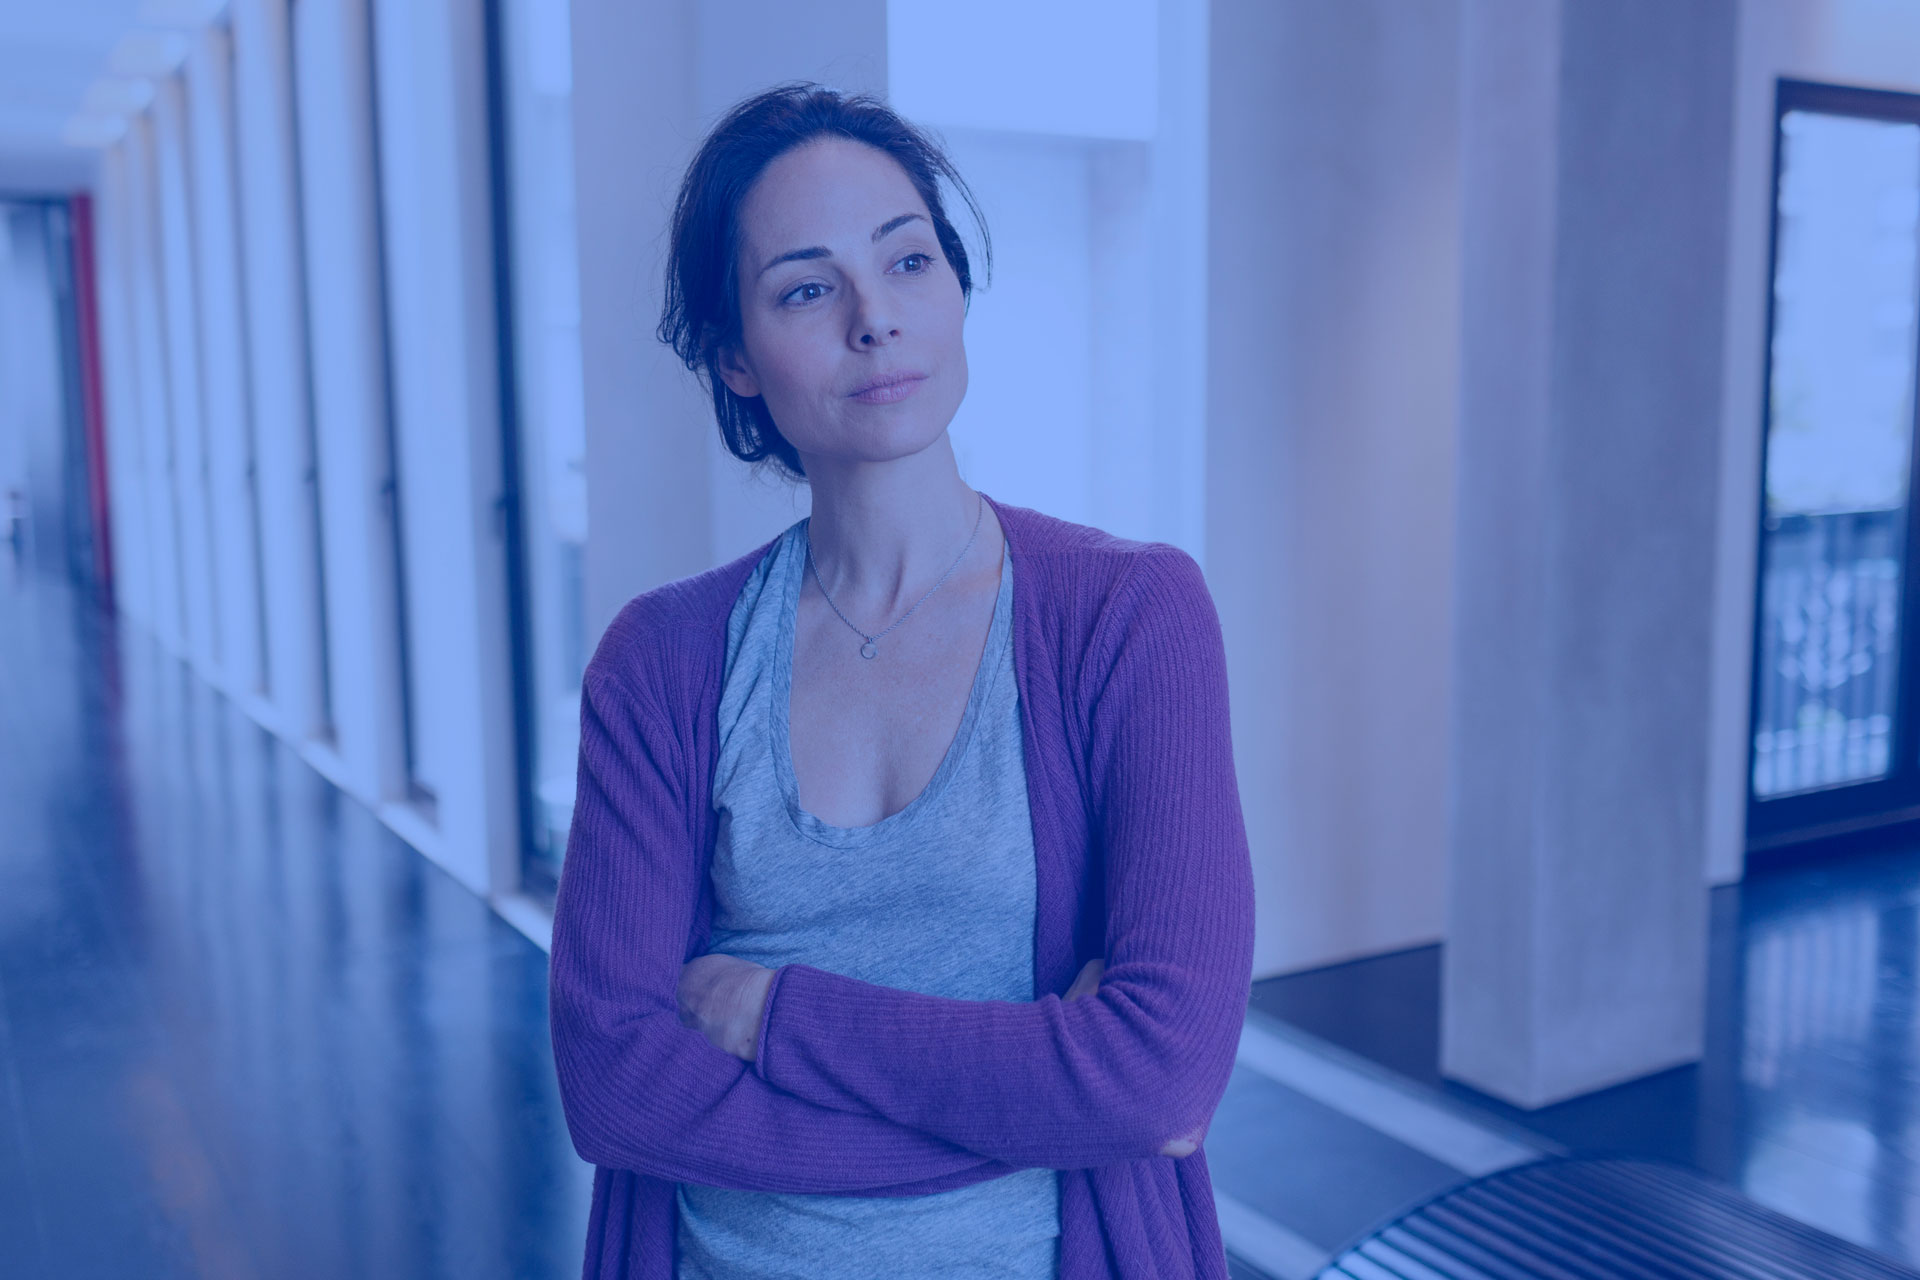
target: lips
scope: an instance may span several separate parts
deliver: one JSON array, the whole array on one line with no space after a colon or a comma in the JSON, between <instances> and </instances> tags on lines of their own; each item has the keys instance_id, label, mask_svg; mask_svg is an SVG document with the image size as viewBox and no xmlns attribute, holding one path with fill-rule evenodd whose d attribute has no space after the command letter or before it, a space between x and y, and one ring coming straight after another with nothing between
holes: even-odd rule
<instances>
[{"instance_id":1,"label":"lips","mask_svg":"<svg viewBox=\"0 0 1920 1280\"><path fill-rule=\"evenodd\" d=\"M849 393L850 396L859 396L874 390L924 378L925 374L915 371L901 371L878 376Z\"/></svg>"}]
</instances>

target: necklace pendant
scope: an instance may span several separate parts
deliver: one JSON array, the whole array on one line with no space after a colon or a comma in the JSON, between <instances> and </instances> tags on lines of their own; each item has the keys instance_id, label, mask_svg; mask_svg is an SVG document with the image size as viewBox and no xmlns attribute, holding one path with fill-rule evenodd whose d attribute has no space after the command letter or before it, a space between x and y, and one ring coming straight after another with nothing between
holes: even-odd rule
<instances>
[{"instance_id":1,"label":"necklace pendant","mask_svg":"<svg viewBox=\"0 0 1920 1280\"><path fill-rule=\"evenodd\" d=\"M868 639L861 647L860 652L862 657L868 659L874 659L877 655L877 648L873 639Z\"/></svg>"}]
</instances>

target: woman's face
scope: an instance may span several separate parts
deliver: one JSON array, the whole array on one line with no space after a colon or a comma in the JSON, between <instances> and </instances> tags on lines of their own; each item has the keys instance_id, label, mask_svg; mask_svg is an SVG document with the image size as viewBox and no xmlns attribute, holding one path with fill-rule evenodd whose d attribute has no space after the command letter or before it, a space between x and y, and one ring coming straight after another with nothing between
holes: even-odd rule
<instances>
[{"instance_id":1,"label":"woman's face","mask_svg":"<svg viewBox=\"0 0 1920 1280\"><path fill-rule=\"evenodd\" d=\"M966 391L967 368L962 337L964 301L957 277L943 255L926 205L896 160L875 148L843 138L822 138L783 154L766 168L743 202L738 270L743 350L720 353L722 381L740 397L764 396L769 414L814 475L816 459L883 461L918 453L943 436ZM855 398L873 378L898 374L922 375L882 398Z\"/></svg>"}]
</instances>

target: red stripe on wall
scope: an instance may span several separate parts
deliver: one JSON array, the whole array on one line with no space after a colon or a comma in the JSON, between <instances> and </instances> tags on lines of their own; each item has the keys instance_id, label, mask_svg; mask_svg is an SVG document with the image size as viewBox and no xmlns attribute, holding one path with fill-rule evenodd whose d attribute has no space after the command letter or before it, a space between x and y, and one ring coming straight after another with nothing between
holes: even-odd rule
<instances>
[{"instance_id":1,"label":"red stripe on wall","mask_svg":"<svg viewBox=\"0 0 1920 1280\"><path fill-rule=\"evenodd\" d=\"M89 486L97 574L102 592L111 601L114 583L105 440L98 318L93 197L81 192L69 200L73 235L73 264Z\"/></svg>"}]
</instances>

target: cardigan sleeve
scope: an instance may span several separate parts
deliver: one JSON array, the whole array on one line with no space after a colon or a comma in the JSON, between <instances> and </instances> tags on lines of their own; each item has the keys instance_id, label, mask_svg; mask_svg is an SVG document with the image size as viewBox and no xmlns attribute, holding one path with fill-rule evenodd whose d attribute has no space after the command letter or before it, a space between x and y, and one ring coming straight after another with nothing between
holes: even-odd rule
<instances>
[{"instance_id":1,"label":"cardigan sleeve","mask_svg":"<svg viewBox=\"0 0 1920 1280\"><path fill-rule=\"evenodd\" d=\"M1228 1084L1252 982L1253 878L1233 762L1223 635L1202 571L1189 554L1165 543L1135 554L1104 606L1082 673L1089 797L1106 892L1104 972L1095 995L1069 1003L1051 993L1029 1002L957 1000L879 986L798 963L778 969L765 1011L755 1072L785 1091L829 1107L892 1120L1011 1164L1069 1169L1156 1156L1163 1145L1209 1121ZM1076 776L1064 763L1052 776Z\"/></svg>"},{"instance_id":2,"label":"cardigan sleeve","mask_svg":"<svg viewBox=\"0 0 1920 1280\"><path fill-rule=\"evenodd\" d=\"M657 708L665 702L636 695L618 668L621 645L604 644L583 678L577 800L555 906L550 973L551 1036L565 1121L577 1151L586 1161L665 1179L762 1191L897 1195L976 1182L1010 1172L1012 1168L891 1120L826 1108L779 1091L679 1019L675 992L696 905L700 863L692 848L677 733Z\"/></svg>"}]
</instances>

